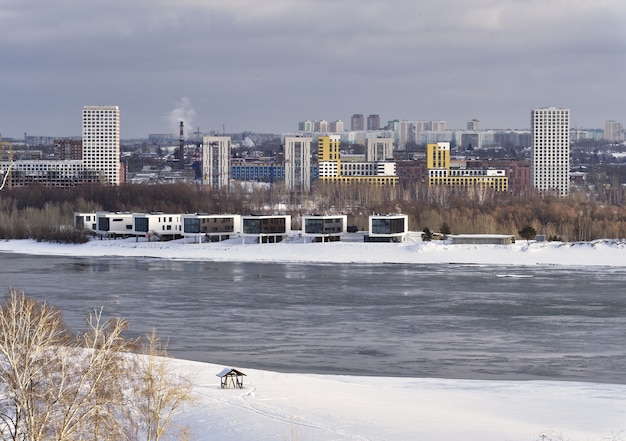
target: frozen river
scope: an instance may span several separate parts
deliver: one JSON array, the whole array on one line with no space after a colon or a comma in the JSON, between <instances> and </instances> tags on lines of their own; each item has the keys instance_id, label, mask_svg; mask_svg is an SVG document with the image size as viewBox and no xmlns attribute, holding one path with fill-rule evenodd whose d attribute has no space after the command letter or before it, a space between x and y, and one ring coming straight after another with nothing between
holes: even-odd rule
<instances>
[{"instance_id":1,"label":"frozen river","mask_svg":"<svg viewBox=\"0 0 626 441\"><path fill-rule=\"evenodd\" d=\"M146 334L154 325L161 336L170 339L170 353L177 357L235 366L296 372L428 377L508 379L550 379L626 383L626 268L570 268L546 266L521 267L501 266L380 264L376 265L188 262L159 259L54 257L0 254L3 291L12 286L23 289L32 297L47 300L61 308L69 324L78 331L90 309L102 307L106 316L122 316L130 321L132 335Z\"/></svg>"}]
</instances>

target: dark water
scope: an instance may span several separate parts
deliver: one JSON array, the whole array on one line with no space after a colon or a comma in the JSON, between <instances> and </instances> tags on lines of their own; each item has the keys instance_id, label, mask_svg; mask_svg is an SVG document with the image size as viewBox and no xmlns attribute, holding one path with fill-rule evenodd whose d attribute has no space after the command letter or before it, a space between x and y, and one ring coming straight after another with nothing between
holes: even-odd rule
<instances>
[{"instance_id":1,"label":"dark water","mask_svg":"<svg viewBox=\"0 0 626 441\"><path fill-rule=\"evenodd\" d=\"M152 259L44 257L0 254L1 289L6 293L10 285L24 290L34 298L44 299L60 307L72 328L80 329L87 312L102 306L106 316L122 316L130 320L132 335L143 335L155 325L160 335L170 339L170 353L177 357L235 366L297 372L399 376L507 379L553 379L626 383L626 269L620 268L472 266L452 265L350 265L189 262Z\"/></svg>"}]
</instances>

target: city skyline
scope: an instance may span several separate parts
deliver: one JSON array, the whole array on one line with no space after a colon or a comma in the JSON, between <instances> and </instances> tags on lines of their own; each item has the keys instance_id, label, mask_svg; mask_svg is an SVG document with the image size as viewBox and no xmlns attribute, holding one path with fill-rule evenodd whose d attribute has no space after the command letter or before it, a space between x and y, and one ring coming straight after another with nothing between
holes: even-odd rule
<instances>
[{"instance_id":1,"label":"city skyline","mask_svg":"<svg viewBox=\"0 0 626 441\"><path fill-rule=\"evenodd\" d=\"M80 2L73 0L59 4L41 0L9 1L0 6L0 55L3 60L0 85L0 133L5 137L20 138L25 134L57 136L80 135L80 111L85 104L120 106L122 138L143 137L150 133L177 133L178 120L184 120L189 131L290 133L299 120L342 120L347 126L352 114L380 114L382 124L389 120L446 120L450 129L463 129L475 117L484 128L528 129L528 113L533 108L554 106L571 108L573 127L603 127L606 120L626 121L626 91L622 88L626 45L626 5L618 0L553 2L497 0L427 2L356 0L319 4L297 0L268 0L261 8L250 0L226 2L191 0Z\"/></svg>"}]
</instances>

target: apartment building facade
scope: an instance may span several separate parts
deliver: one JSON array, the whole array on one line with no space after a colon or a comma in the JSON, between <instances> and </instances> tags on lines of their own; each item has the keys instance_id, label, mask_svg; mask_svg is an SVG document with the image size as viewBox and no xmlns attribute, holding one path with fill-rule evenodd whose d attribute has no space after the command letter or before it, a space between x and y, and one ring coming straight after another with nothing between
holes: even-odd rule
<instances>
[{"instance_id":1,"label":"apartment building facade","mask_svg":"<svg viewBox=\"0 0 626 441\"><path fill-rule=\"evenodd\" d=\"M120 112L118 106L84 106L82 117L82 136L83 164L85 171L97 171L100 175L101 182L111 185L117 185L121 184L120 149Z\"/></svg>"},{"instance_id":2,"label":"apartment building facade","mask_svg":"<svg viewBox=\"0 0 626 441\"><path fill-rule=\"evenodd\" d=\"M531 174L533 187L541 192L554 194L561 197L565 197L569 195L570 143L570 110L566 108L547 107L532 109L531 116L532 157Z\"/></svg>"},{"instance_id":3,"label":"apartment building facade","mask_svg":"<svg viewBox=\"0 0 626 441\"><path fill-rule=\"evenodd\" d=\"M311 151L312 137L285 137L284 142L285 174L285 184L287 189L291 191L306 192L310 191L311 185Z\"/></svg>"},{"instance_id":4,"label":"apartment building facade","mask_svg":"<svg viewBox=\"0 0 626 441\"><path fill-rule=\"evenodd\" d=\"M204 136L202 146L202 184L216 189L223 188L228 188L230 177L230 162L231 138L227 136Z\"/></svg>"}]
</instances>

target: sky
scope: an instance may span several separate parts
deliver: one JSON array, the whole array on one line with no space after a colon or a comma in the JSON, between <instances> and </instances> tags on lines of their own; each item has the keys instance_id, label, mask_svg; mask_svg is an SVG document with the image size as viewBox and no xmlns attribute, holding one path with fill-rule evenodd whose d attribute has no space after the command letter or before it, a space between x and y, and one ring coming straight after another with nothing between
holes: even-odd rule
<instances>
[{"instance_id":1,"label":"sky","mask_svg":"<svg viewBox=\"0 0 626 441\"><path fill-rule=\"evenodd\" d=\"M348 127L352 113L379 114L382 120L446 120L450 129L463 129L470 119L480 119L482 128L529 128L531 108L550 106L571 108L572 127L602 128L607 119L626 123L626 91L623 80L626 67L626 3L622 0L456 0L423 1L407 0L228 0L0 0L0 133L5 137L21 138L27 135L78 136L81 131L81 114L83 105L118 105L121 110L121 138L147 137L150 133L178 133L178 120L182 117L190 131L282 133L296 130L299 120L342 120Z\"/></svg>"}]
</instances>

